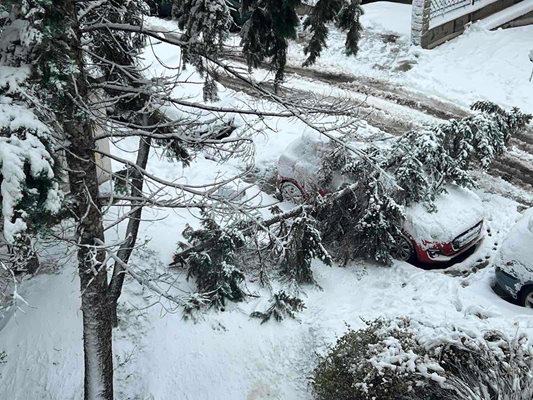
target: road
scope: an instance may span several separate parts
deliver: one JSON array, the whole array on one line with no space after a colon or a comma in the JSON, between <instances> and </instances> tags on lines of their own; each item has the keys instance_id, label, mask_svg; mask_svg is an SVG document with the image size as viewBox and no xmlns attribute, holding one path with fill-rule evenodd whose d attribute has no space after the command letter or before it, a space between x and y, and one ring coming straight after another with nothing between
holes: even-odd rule
<instances>
[{"instance_id":1,"label":"road","mask_svg":"<svg viewBox=\"0 0 533 400\"><path fill-rule=\"evenodd\" d=\"M355 76L346 74L336 74L295 66L288 66L286 70L286 79L290 84L281 88L285 96L295 97L314 96L314 91L304 89L306 81L309 85L322 84L345 91L353 101L354 107L358 107L362 116L369 124L393 135L400 135L410 129L415 129L425 122L436 122L453 119L460 119L470 114L469 110L448 102L431 97L388 81L372 78ZM524 133L517 135L511 139L508 146L510 151L493 163L488 172L495 177L499 177L533 194L533 126L530 126ZM226 74L221 74L219 80L223 85L237 91L242 91L254 97L260 97L259 93L248 85ZM243 59L234 53L227 53L224 57L244 67ZM266 88L273 89L271 83L261 83Z\"/></svg>"}]
</instances>

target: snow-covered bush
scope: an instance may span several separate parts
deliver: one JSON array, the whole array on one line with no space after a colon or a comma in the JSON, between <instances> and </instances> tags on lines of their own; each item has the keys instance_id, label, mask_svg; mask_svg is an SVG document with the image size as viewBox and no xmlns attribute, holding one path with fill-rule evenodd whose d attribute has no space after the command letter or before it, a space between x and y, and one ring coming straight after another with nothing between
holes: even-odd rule
<instances>
[{"instance_id":1,"label":"snow-covered bush","mask_svg":"<svg viewBox=\"0 0 533 400\"><path fill-rule=\"evenodd\" d=\"M312 378L312 385L315 396L318 400L415 399L450 400L528 400L533 398L533 348L526 335L510 338L500 332L490 331L483 333L455 326L434 326L404 318L393 320L380 319L370 322L366 328L355 331L350 328L324 356L320 357Z\"/></svg>"},{"instance_id":2,"label":"snow-covered bush","mask_svg":"<svg viewBox=\"0 0 533 400\"><path fill-rule=\"evenodd\" d=\"M418 343L415 330L408 319L389 321L379 319L369 323L367 328L356 330L349 329L326 355L320 358L311 381L315 398L319 400L386 400L427 398L421 395L428 377L443 370L435 361L430 358L425 348Z\"/></svg>"},{"instance_id":3,"label":"snow-covered bush","mask_svg":"<svg viewBox=\"0 0 533 400\"><path fill-rule=\"evenodd\" d=\"M491 331L486 333L481 338L475 339L463 334L461 341L443 345L434 349L435 356L444 370L445 381L439 386L435 385L428 389L429 398L437 400L490 400L494 399L503 400L529 400L533 398L533 348L526 335L510 338L500 332Z\"/></svg>"},{"instance_id":4,"label":"snow-covered bush","mask_svg":"<svg viewBox=\"0 0 533 400\"><path fill-rule=\"evenodd\" d=\"M20 98L23 89L19 86L26 74L18 68L0 68L0 127L0 199L2 206L2 214L3 234L8 243L15 243L25 231L38 228L47 223L49 217L60 210L62 195L59 185L58 161L54 156L53 144L50 130Z\"/></svg>"},{"instance_id":5,"label":"snow-covered bush","mask_svg":"<svg viewBox=\"0 0 533 400\"><path fill-rule=\"evenodd\" d=\"M8 2L7 8L11 7L11 13L4 12L0 21L0 200L2 207L0 218L4 240L11 244L20 243L24 234L47 224L51 215L58 212L61 204L62 194L59 185L59 164L54 156L55 152L52 131L50 127L49 112L39 105L36 94L39 90L32 81L30 68L26 64L31 62L34 47L42 40L32 25L33 14L20 12L21 7L29 7L31 2L24 2L24 6L19 6L12 2Z\"/></svg>"}]
</instances>

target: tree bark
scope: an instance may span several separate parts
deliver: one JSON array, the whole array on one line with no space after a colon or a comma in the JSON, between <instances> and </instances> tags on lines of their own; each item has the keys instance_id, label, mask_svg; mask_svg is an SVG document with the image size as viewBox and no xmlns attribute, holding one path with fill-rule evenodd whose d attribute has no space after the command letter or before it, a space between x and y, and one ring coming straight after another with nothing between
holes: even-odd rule
<instances>
[{"instance_id":1,"label":"tree bark","mask_svg":"<svg viewBox=\"0 0 533 400\"><path fill-rule=\"evenodd\" d=\"M103 263L106 257L105 250L96 244L96 239L104 241L103 221L98 196L98 184L95 151L94 129L88 117L76 106L74 101L69 101L64 109L63 124L69 143L66 157L69 170L69 182L71 195L75 202L73 207L77 228L78 254L78 269L81 288L81 307L83 318L83 334L85 366L84 400L113 400L113 376L112 329L107 291L107 274L106 267ZM81 49L81 34L77 21L76 3L72 0L66 0L64 4L65 18L71 22L71 57L79 72L72 77L73 83L68 86L68 94L74 99L87 99L89 95L86 80L86 75Z\"/></svg>"},{"instance_id":2,"label":"tree bark","mask_svg":"<svg viewBox=\"0 0 533 400\"><path fill-rule=\"evenodd\" d=\"M107 294L107 272L104 264L105 252L97 249L95 238L104 241L102 218L98 201L98 185L93 148L92 130L89 124L71 120L64 123L65 129L69 135L71 143L67 157L67 162L70 170L69 177L71 195L76 201L74 212L78 218L77 225L78 253L78 271L80 279L80 284L83 320L83 335L85 360L84 399L89 400L113 400L113 392L112 329Z\"/></svg>"},{"instance_id":3,"label":"tree bark","mask_svg":"<svg viewBox=\"0 0 533 400\"><path fill-rule=\"evenodd\" d=\"M118 327L118 319L117 310L118 300L121 294L125 276L125 269L123 265L127 264L136 242L142 215L142 206L138 206L132 205L133 212L128 221L125 240L120 247L117 255L124 264L115 262L113 271L113 275L109 285L110 308L112 325ZM146 169L151 145L151 138L140 137L139 148L137 155L136 165L142 169ZM134 170L132 180L132 191L131 195L134 197L142 197L144 180L142 174L138 170ZM145 125L147 125L147 119L145 116Z\"/></svg>"}]
</instances>

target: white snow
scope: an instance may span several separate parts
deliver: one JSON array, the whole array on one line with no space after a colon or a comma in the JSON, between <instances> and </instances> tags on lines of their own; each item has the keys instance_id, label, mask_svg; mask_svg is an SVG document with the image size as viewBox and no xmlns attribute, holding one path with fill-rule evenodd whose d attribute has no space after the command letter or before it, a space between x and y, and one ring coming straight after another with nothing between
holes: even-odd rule
<instances>
[{"instance_id":1,"label":"white snow","mask_svg":"<svg viewBox=\"0 0 533 400\"><path fill-rule=\"evenodd\" d=\"M393 2L381 1L366 4L362 6L364 11L361 21L363 27L370 26L374 27L376 31L379 31L385 34L390 33L395 33L404 36L410 36L411 20L410 5L399 4ZM410 12L404 12L407 8Z\"/></svg>"},{"instance_id":2,"label":"white snow","mask_svg":"<svg viewBox=\"0 0 533 400\"><path fill-rule=\"evenodd\" d=\"M325 351L346 329L346 322L356 329L363 326L362 318L409 316L425 323L424 340L440 342L452 326L459 326L475 335L494 328L512 337L523 333L533 338L533 311L515 306L497 297L490 288L494 273L492 265L466 277L417 269L409 264L398 262L390 268L382 268L366 262L353 263L344 268L314 262L313 271L321 289L311 286L303 287L306 309L294 320L261 324L248 316L253 311L262 310L271 293L254 282L247 282L247 291L263 296L228 306L224 312L209 312L197 321L185 321L178 310L129 278L119 307L123 320L114 334L116 397L121 399L262 400L311 399L307 379L316 361L315 353ZM343 52L343 37L334 32L330 45L315 68L383 79L465 105L480 98L492 99L504 105L516 105L533 112L533 92L527 82L530 65L525 49L531 49L532 27L492 32L477 28L471 29L463 36L432 51L408 48L409 5L374 3L364 6L367 13L363 22L369 29L361 47L360 58L347 58ZM38 276L22 284L21 294L30 304L17 311L0 334L0 350L7 351L7 363L1 366L0 398L13 400L40 399L78 399L82 397L83 365L79 285L74 261L62 248L48 254L47 263L59 265L59 271ZM147 248L133 253L132 267L168 276L188 291L193 284L185 281L185 271L166 269L186 224L198 224L192 212L146 209L141 227L139 242L147 241ZM498 195L477 191L492 232L478 252L454 268L468 270L478 258L490 259L518 216L517 203ZM221 165L200 155L187 170L158 153L150 158L148 170L172 181L202 184L218 177L237 174L243 166L235 160ZM288 143L311 130L298 121L267 118L253 122L255 127L273 126L271 130L255 138L257 167L273 166ZM278 110L275 106L253 100L246 95L222 89L219 105L230 106L254 105L261 109ZM118 142L112 152L130 160L138 140L126 139ZM179 56L172 47L163 44L154 46L165 62L179 66ZM201 85L182 85L175 90L192 101L201 98ZM118 240L125 227L120 226L106 232L109 243ZM399 36L397 43L383 43L380 32L396 32ZM393 70L402 61L412 62L413 68L406 73ZM292 45L290 56L292 64L301 60L300 48ZM148 52L145 58L155 75L162 73L155 67L155 58ZM500 181L490 181L490 185L505 194L510 189ZM106 220L113 221L123 210L107 213ZM188 70L189 82L201 82L200 78ZM308 82L294 79L294 85L305 86ZM274 200L265 194L264 202ZM326 87L317 83L312 89Z\"/></svg>"},{"instance_id":3,"label":"white snow","mask_svg":"<svg viewBox=\"0 0 533 400\"><path fill-rule=\"evenodd\" d=\"M523 0L501 11L487 17L480 21L479 25L486 29L494 29L499 27L521 16L533 11L533 0Z\"/></svg>"},{"instance_id":4,"label":"white snow","mask_svg":"<svg viewBox=\"0 0 533 400\"><path fill-rule=\"evenodd\" d=\"M317 183L317 177L321 168L322 162L322 156L325 156L328 151L328 142L320 139L316 136L304 135L291 143L283 152L280 157L277 165L278 169L278 173L280 177L295 179L296 181L304 186L314 187Z\"/></svg>"},{"instance_id":5,"label":"white snow","mask_svg":"<svg viewBox=\"0 0 533 400\"><path fill-rule=\"evenodd\" d=\"M510 29L491 31L476 23L469 27L464 34L432 50L426 50L412 46L409 38L411 11L411 5L376 2L362 6L366 13L362 16L363 34L358 55L354 57L347 57L344 53L344 35L332 27L330 37L320 59L310 68L324 71L353 75L355 81L360 76L368 77L382 81L387 85L395 85L410 91L440 98L449 101L457 106L468 107L476 100L491 100L507 108L516 106L527 112L533 113L533 88L529 82L531 64L527 55L532 46L533 26L526 26ZM301 44L291 44L289 54L289 64L300 65L305 60ZM398 37L393 41L386 35L393 31ZM380 17L380 9L386 10L384 18Z\"/></svg>"}]
</instances>

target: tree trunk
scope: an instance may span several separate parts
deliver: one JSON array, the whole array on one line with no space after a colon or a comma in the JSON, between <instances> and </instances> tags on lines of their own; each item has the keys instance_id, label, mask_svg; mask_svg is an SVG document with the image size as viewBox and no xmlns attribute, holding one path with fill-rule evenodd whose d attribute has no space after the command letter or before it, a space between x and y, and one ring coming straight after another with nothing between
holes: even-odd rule
<instances>
[{"instance_id":1,"label":"tree trunk","mask_svg":"<svg viewBox=\"0 0 533 400\"><path fill-rule=\"evenodd\" d=\"M81 308L83 316L83 336L85 363L84 400L113 400L113 376L112 331L107 290L107 275L106 266L102 264L106 257L105 250L96 247L96 238L104 242L104 233L101 209L98 198L98 183L95 159L95 144L93 127L87 116L71 101L66 105L63 115L63 126L69 142L67 157L70 191L75 203L73 210L77 226L78 256L78 269L81 287ZM88 99L88 92L85 69L81 52L81 33L78 28L75 1L69 0L65 3L65 18L72 22L71 47L71 59L75 61L78 72L73 78L74 82L68 88L68 93L75 99Z\"/></svg>"},{"instance_id":2,"label":"tree trunk","mask_svg":"<svg viewBox=\"0 0 533 400\"><path fill-rule=\"evenodd\" d=\"M125 240L120 247L117 255L124 264L128 263L130 257L136 242L142 215L142 206L138 206L132 205L133 212L128 221ZM117 304L120 297L126 272L122 264L115 262L113 272L113 276L109 286L110 308L112 324L114 327L118 326ZM139 149L137 156L136 165L143 169L146 169L151 145L151 138L145 138L141 137L139 143ZM142 197L144 180L142 175L138 170L134 170L132 180L132 191L131 195L135 197ZM147 125L147 118L145 117L145 125Z\"/></svg>"},{"instance_id":3,"label":"tree trunk","mask_svg":"<svg viewBox=\"0 0 533 400\"><path fill-rule=\"evenodd\" d=\"M81 288L81 295L83 319L83 330L85 361L85 400L91 400L96 399L109 400L113 399L112 331L107 292L107 275L106 266L102 264L105 258L105 251L97 250L95 239L104 240L102 217L98 201L98 184L95 164L93 131L90 124L72 120L64 122L65 129L70 139L70 144L67 159L69 170L70 191L76 202L74 209L77 219L78 259L78 266Z\"/></svg>"}]
</instances>

